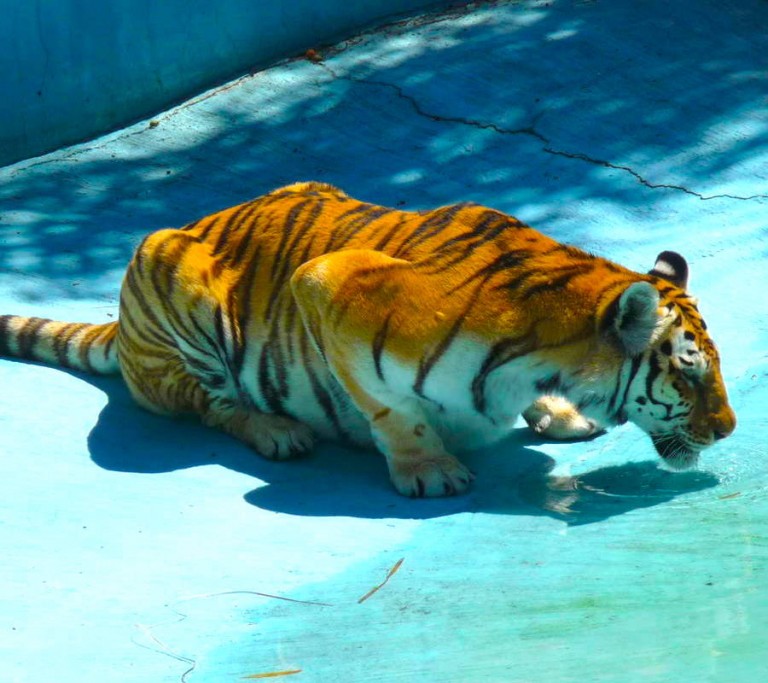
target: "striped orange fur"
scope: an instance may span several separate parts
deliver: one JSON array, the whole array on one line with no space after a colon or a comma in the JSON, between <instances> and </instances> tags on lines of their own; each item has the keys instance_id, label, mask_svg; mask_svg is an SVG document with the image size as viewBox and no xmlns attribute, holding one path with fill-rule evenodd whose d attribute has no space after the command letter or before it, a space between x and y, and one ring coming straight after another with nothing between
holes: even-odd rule
<instances>
[{"instance_id":1,"label":"striped orange fur","mask_svg":"<svg viewBox=\"0 0 768 683\"><path fill-rule=\"evenodd\" d=\"M506 214L476 204L459 204L421 212L402 211L361 202L324 183L297 183L179 228L151 233L138 248L128 268L121 291L119 322L102 325L57 322L17 316L0 316L0 352L97 373L120 371L139 404L162 414L196 413L206 423L240 438L266 457L283 458L309 451L316 436L376 446L385 454L396 489L408 495L442 495L464 491L473 477L452 452L484 446L507 435L521 412L535 430L559 439L584 436L629 419L650 434L659 454L673 466L689 466L702 449L732 432L735 422L720 372L718 353L694 300L686 291L688 266L679 254L663 252L650 272L641 274L547 237Z\"/></svg>"}]
</instances>

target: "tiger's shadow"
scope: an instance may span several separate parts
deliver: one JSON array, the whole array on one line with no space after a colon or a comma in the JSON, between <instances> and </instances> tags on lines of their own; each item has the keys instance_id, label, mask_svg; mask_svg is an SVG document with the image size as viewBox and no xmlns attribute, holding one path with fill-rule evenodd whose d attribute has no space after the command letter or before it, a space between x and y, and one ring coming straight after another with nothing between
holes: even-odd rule
<instances>
[{"instance_id":1,"label":"tiger's shadow","mask_svg":"<svg viewBox=\"0 0 768 683\"><path fill-rule=\"evenodd\" d=\"M401 497L391 488L383 458L377 454L332 444L321 444L311 457L283 462L268 461L227 435L205 427L194 420L173 420L148 413L134 404L120 378L83 378L107 393L108 400L87 440L92 461L107 470L140 473L161 473L201 466L222 466L265 482L244 495L245 501L264 510L304 516L349 516L363 518L430 518L463 512L480 512L517 515L547 515L574 525L593 523L634 510L668 502L679 496L709 489L720 482L714 475L703 472L670 473L659 468L654 460L604 467L573 477L551 476L555 461L534 448L543 442L526 429L518 430L500 445L462 458L478 475L469 494L451 498L420 500Z\"/></svg>"}]
</instances>

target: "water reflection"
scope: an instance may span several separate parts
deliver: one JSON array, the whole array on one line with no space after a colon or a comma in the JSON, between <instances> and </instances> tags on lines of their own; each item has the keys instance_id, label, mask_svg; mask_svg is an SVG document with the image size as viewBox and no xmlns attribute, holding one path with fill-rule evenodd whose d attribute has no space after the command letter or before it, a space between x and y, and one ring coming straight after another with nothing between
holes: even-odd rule
<instances>
[{"instance_id":1,"label":"water reflection","mask_svg":"<svg viewBox=\"0 0 768 683\"><path fill-rule=\"evenodd\" d=\"M670 501L682 495L703 491L719 484L719 479L713 474L701 471L671 472L663 469L654 461L645 461L605 467L573 476L559 476L550 474L551 468L529 472L520 478L517 493L521 501L542 511L562 519L572 525L591 523L636 509L649 507Z\"/></svg>"}]
</instances>

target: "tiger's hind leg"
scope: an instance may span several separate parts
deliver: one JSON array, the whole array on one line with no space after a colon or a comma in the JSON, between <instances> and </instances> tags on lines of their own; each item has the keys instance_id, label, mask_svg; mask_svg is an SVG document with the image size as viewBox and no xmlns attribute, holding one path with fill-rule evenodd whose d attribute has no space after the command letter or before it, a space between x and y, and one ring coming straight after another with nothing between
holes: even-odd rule
<instances>
[{"instance_id":1,"label":"tiger's hind leg","mask_svg":"<svg viewBox=\"0 0 768 683\"><path fill-rule=\"evenodd\" d=\"M386 458L391 480L397 490L403 495L435 497L463 493L475 476L457 458L447 451L439 435L430 423L424 408L426 399L414 392L411 380L389 381L375 359L375 350L384 329L389 347L424 348L423 329L407 329L395 312L413 320L435 318L427 314L429 303L424 304L425 283L413 273L409 263L372 250L347 250L321 256L301 266L292 277L291 286L306 329L337 380L357 408L368 421L374 442ZM402 371L406 377L417 371L418 363L402 358Z\"/></svg>"},{"instance_id":2,"label":"tiger's hind leg","mask_svg":"<svg viewBox=\"0 0 768 683\"><path fill-rule=\"evenodd\" d=\"M211 386L208 376L195 375L198 368L187 366L182 356L172 360L168 360L154 372L152 367L136 367L133 357L128 363L123 363L123 374L130 391L138 404L154 413L171 416L196 413L204 424L221 430L240 440L268 459L282 460L302 455L311 451L314 444L313 434L310 428L300 422L284 416L263 413L239 400L231 398L217 386Z\"/></svg>"},{"instance_id":3,"label":"tiger's hind leg","mask_svg":"<svg viewBox=\"0 0 768 683\"><path fill-rule=\"evenodd\" d=\"M276 460L283 460L303 455L311 451L314 441L312 430L302 423L284 416L268 414L237 406L207 411L203 418L203 423L222 430L247 444L263 457Z\"/></svg>"},{"instance_id":4,"label":"tiger's hind leg","mask_svg":"<svg viewBox=\"0 0 768 683\"><path fill-rule=\"evenodd\" d=\"M260 412L239 385L237 357L243 357L245 341L237 319L237 312L224 304L228 298L226 271L218 267L208 248L183 231L162 230L146 239L129 267L122 290L118 341L122 374L135 400L150 411L166 415L195 414L207 425L218 428L242 441L268 459L285 459L302 454L312 449L313 437L310 428L288 417Z\"/></svg>"},{"instance_id":5,"label":"tiger's hind leg","mask_svg":"<svg viewBox=\"0 0 768 683\"><path fill-rule=\"evenodd\" d=\"M542 436L559 440L584 439L604 431L604 428L595 421L582 415L573 404L566 399L555 396L545 396L538 399L524 411L523 416L531 429Z\"/></svg>"}]
</instances>

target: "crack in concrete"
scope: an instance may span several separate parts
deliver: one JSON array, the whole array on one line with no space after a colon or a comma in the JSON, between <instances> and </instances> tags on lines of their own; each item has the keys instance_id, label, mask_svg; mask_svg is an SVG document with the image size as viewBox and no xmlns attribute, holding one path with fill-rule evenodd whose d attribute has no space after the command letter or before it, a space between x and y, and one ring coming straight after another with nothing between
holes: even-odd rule
<instances>
[{"instance_id":1,"label":"crack in concrete","mask_svg":"<svg viewBox=\"0 0 768 683\"><path fill-rule=\"evenodd\" d=\"M551 141L536 129L535 122L529 126L512 129L503 127L494 123L463 117L442 115L425 110L416 98L404 92L403 88L396 84L377 80L355 78L350 76L341 76L325 63L318 64L336 79L345 80L352 83L385 88L392 91L400 98L407 102L418 115L437 122L458 124L485 130L491 130L502 135L525 135L535 138L544 144L542 151L548 154L628 173L642 185L651 189L665 189L677 191L696 197L703 201L718 199L730 199L744 201L768 199L768 195L762 194L743 196L725 193L721 194L705 195L681 185L662 183L653 183L629 166L617 164L581 153L574 153L556 149L550 146Z\"/></svg>"},{"instance_id":2,"label":"crack in concrete","mask_svg":"<svg viewBox=\"0 0 768 683\"><path fill-rule=\"evenodd\" d=\"M388 89L410 105L416 114L435 122L457 124L484 130L489 130L502 135L525 135L538 140L544 145L541 149L544 153L628 173L642 185L650 189L664 189L678 191L698 198L703 201L718 199L729 199L741 201L768 199L768 195L762 194L743 196L726 193L706 195L681 185L666 183L654 183L629 166L614 163L582 153L572 152L556 149L551 146L551 140L536 129L536 120L542 116L544 112L539 113L530 126L518 128L506 128L495 123L464 117L443 115L427 111L414 96L407 94L401 86L390 82L340 75L325 62L321 61L316 64L336 80L342 80L356 84ZM172 109L159 115L148 125L120 136L119 139L140 135L155 127L159 121L167 121L182 110L206 100L224 91L230 90L255 74L249 73L231 82L215 88ZM46 154L42 159L26 164L22 162L12 175L36 166L57 163L82 153L99 149L109 144L109 140L91 146L81 143L64 155L51 159Z\"/></svg>"},{"instance_id":3,"label":"crack in concrete","mask_svg":"<svg viewBox=\"0 0 768 683\"><path fill-rule=\"evenodd\" d=\"M494 123L461 117L446 116L426 111L414 97L405 93L399 85L387 82L368 79L362 79L339 75L325 63L318 63L321 67L337 80L343 80L357 84L374 86L388 89L394 92L400 98L409 103L415 112L421 116L437 122L446 123L455 123L485 130L491 130L502 135L529 135L548 145L549 140L535 129L535 125L514 129L505 128Z\"/></svg>"},{"instance_id":4,"label":"crack in concrete","mask_svg":"<svg viewBox=\"0 0 768 683\"><path fill-rule=\"evenodd\" d=\"M631 167L612 163L605 160L594 158L582 153L571 153L546 147L542 151L553 155L586 162L595 165L626 172L633 176L641 184L652 189L667 189L679 191L696 197L703 201L715 199L731 199L745 201L768 198L768 195L759 194L747 196L743 196L728 194L705 195L680 185L661 183L652 183Z\"/></svg>"}]
</instances>

